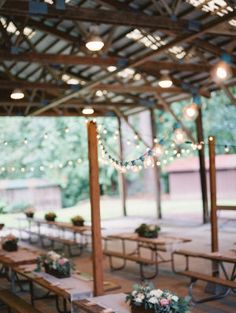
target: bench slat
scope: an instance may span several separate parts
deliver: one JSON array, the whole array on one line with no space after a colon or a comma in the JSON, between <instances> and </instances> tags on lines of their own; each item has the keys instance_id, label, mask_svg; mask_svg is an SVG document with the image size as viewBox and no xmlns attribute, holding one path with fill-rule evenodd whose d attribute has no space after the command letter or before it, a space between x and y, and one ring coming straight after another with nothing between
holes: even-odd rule
<instances>
[{"instance_id":1,"label":"bench slat","mask_svg":"<svg viewBox=\"0 0 236 313\"><path fill-rule=\"evenodd\" d=\"M203 281L210 282L221 285L231 288L236 288L236 281L232 281L224 279L225 278L214 277L206 274L202 274L197 272L191 271L180 271L182 272L178 272L178 274L193 278L195 278Z\"/></svg>"},{"instance_id":2,"label":"bench slat","mask_svg":"<svg viewBox=\"0 0 236 313\"><path fill-rule=\"evenodd\" d=\"M156 261L141 257L136 255L131 255L125 254L118 252L105 250L103 253L108 256L112 256L114 257L126 259L132 261L134 261L138 263L148 264L152 265L156 263Z\"/></svg>"},{"instance_id":3,"label":"bench slat","mask_svg":"<svg viewBox=\"0 0 236 313\"><path fill-rule=\"evenodd\" d=\"M222 262L236 263L236 257L232 256L225 256L220 254L208 253L203 253L187 250L182 249L174 251L174 254L182 255L184 256L197 257L210 260Z\"/></svg>"},{"instance_id":4,"label":"bench slat","mask_svg":"<svg viewBox=\"0 0 236 313\"><path fill-rule=\"evenodd\" d=\"M11 292L8 290L0 290L0 301L7 305L9 307L13 310L18 313L42 313L36 309L26 302L21 298L15 295Z\"/></svg>"}]
</instances>

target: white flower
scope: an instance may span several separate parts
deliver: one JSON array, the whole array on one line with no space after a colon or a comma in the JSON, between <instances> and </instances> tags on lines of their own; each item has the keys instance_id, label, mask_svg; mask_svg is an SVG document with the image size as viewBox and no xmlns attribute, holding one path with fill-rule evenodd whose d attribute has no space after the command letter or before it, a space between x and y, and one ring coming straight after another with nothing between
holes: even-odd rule
<instances>
[{"instance_id":1,"label":"white flower","mask_svg":"<svg viewBox=\"0 0 236 313\"><path fill-rule=\"evenodd\" d=\"M154 296L152 297L147 301L153 304L157 304L158 303L158 299Z\"/></svg>"},{"instance_id":2,"label":"white flower","mask_svg":"<svg viewBox=\"0 0 236 313\"><path fill-rule=\"evenodd\" d=\"M138 293L136 296L136 300L137 298L143 300L145 297L143 293Z\"/></svg>"},{"instance_id":3,"label":"white flower","mask_svg":"<svg viewBox=\"0 0 236 313\"><path fill-rule=\"evenodd\" d=\"M142 303L142 299L138 298L135 298L135 302L138 303Z\"/></svg>"},{"instance_id":4,"label":"white flower","mask_svg":"<svg viewBox=\"0 0 236 313\"><path fill-rule=\"evenodd\" d=\"M163 292L163 291L159 289L155 289L150 291L150 295L155 297L160 298L162 296Z\"/></svg>"},{"instance_id":5,"label":"white flower","mask_svg":"<svg viewBox=\"0 0 236 313\"><path fill-rule=\"evenodd\" d=\"M135 290L133 291L132 292L132 296L136 296L137 295L137 291Z\"/></svg>"},{"instance_id":6,"label":"white flower","mask_svg":"<svg viewBox=\"0 0 236 313\"><path fill-rule=\"evenodd\" d=\"M178 296L174 295L170 298L174 301L177 302L179 300Z\"/></svg>"},{"instance_id":7,"label":"white flower","mask_svg":"<svg viewBox=\"0 0 236 313\"><path fill-rule=\"evenodd\" d=\"M151 231L155 231L156 227L156 225L152 224L150 225L149 226L149 230Z\"/></svg>"}]
</instances>

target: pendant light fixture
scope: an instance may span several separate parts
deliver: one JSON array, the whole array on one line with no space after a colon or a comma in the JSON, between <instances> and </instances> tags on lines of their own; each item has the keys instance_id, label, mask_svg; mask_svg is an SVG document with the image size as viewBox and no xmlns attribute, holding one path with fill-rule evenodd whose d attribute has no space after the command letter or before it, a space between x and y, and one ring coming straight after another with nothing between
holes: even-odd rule
<instances>
[{"instance_id":1,"label":"pendant light fixture","mask_svg":"<svg viewBox=\"0 0 236 313\"><path fill-rule=\"evenodd\" d=\"M18 89L14 89L11 94L10 96L12 98L10 99L19 100L24 98L24 94L22 90L17 88Z\"/></svg>"},{"instance_id":2,"label":"pendant light fixture","mask_svg":"<svg viewBox=\"0 0 236 313\"><path fill-rule=\"evenodd\" d=\"M169 75L168 71L161 71L161 77L159 81L158 82L159 86L162 88L170 88L173 84L173 83Z\"/></svg>"},{"instance_id":3,"label":"pendant light fixture","mask_svg":"<svg viewBox=\"0 0 236 313\"><path fill-rule=\"evenodd\" d=\"M98 27L93 25L93 26L90 27L90 33L87 39L86 45L87 49L93 52L95 52L99 51L103 48L104 44L103 40L102 39L99 34L99 30Z\"/></svg>"},{"instance_id":4,"label":"pendant light fixture","mask_svg":"<svg viewBox=\"0 0 236 313\"><path fill-rule=\"evenodd\" d=\"M94 109L90 106L86 106L88 107L83 108L82 113L85 115L90 115L94 113Z\"/></svg>"}]
</instances>

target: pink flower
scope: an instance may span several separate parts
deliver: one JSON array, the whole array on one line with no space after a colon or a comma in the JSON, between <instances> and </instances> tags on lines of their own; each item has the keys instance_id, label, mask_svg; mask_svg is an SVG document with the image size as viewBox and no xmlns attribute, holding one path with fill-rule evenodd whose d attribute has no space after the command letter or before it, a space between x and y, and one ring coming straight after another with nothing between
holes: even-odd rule
<instances>
[{"instance_id":1,"label":"pink flower","mask_svg":"<svg viewBox=\"0 0 236 313\"><path fill-rule=\"evenodd\" d=\"M63 258L59 260L58 262L62 267L65 263L65 259Z\"/></svg>"},{"instance_id":2,"label":"pink flower","mask_svg":"<svg viewBox=\"0 0 236 313\"><path fill-rule=\"evenodd\" d=\"M160 301L160 305L163 306L165 306L169 304L169 300L164 298L163 297Z\"/></svg>"}]
</instances>

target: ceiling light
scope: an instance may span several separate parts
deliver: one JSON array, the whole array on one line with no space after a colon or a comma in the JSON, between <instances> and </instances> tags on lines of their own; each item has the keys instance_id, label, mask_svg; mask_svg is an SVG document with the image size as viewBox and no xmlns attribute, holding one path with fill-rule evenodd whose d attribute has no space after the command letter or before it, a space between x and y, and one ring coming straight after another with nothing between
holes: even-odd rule
<instances>
[{"instance_id":1,"label":"ceiling light","mask_svg":"<svg viewBox=\"0 0 236 313\"><path fill-rule=\"evenodd\" d=\"M108 69L107 70L110 72L114 72L117 68L116 66L110 66L106 68Z\"/></svg>"},{"instance_id":2,"label":"ceiling light","mask_svg":"<svg viewBox=\"0 0 236 313\"><path fill-rule=\"evenodd\" d=\"M159 86L162 88L167 88L171 87L173 83L168 73L169 72L164 71L163 70L162 75L159 81L158 82Z\"/></svg>"},{"instance_id":3,"label":"ceiling light","mask_svg":"<svg viewBox=\"0 0 236 313\"><path fill-rule=\"evenodd\" d=\"M10 99L18 100L24 98L24 94L22 90L20 89L14 89L10 96L12 98Z\"/></svg>"},{"instance_id":4,"label":"ceiling light","mask_svg":"<svg viewBox=\"0 0 236 313\"><path fill-rule=\"evenodd\" d=\"M193 121L197 118L198 114L199 113L197 104L193 103L191 104L190 104L184 107L183 111L183 115L185 119L189 121Z\"/></svg>"},{"instance_id":5,"label":"ceiling light","mask_svg":"<svg viewBox=\"0 0 236 313\"><path fill-rule=\"evenodd\" d=\"M70 85L78 85L79 84L79 80L75 78L72 78L68 79L66 83Z\"/></svg>"},{"instance_id":6,"label":"ceiling light","mask_svg":"<svg viewBox=\"0 0 236 313\"><path fill-rule=\"evenodd\" d=\"M104 43L102 39L99 34L99 30L98 26L94 25L93 24L90 28L89 33L86 44L87 49L94 52L99 51L103 48L104 44Z\"/></svg>"},{"instance_id":7,"label":"ceiling light","mask_svg":"<svg viewBox=\"0 0 236 313\"><path fill-rule=\"evenodd\" d=\"M232 76L232 70L229 64L226 62L222 60L223 61L218 62L213 68L211 75L212 75L213 80L220 82L224 81L228 79Z\"/></svg>"},{"instance_id":8,"label":"ceiling light","mask_svg":"<svg viewBox=\"0 0 236 313\"><path fill-rule=\"evenodd\" d=\"M94 113L94 109L92 107L88 106L84 108L83 107L82 113L85 115L90 115Z\"/></svg>"},{"instance_id":9,"label":"ceiling light","mask_svg":"<svg viewBox=\"0 0 236 313\"><path fill-rule=\"evenodd\" d=\"M127 68L123 70L118 73L118 77L119 76L125 79L125 78L129 78L131 77L135 74L135 70L131 68Z\"/></svg>"}]
</instances>

